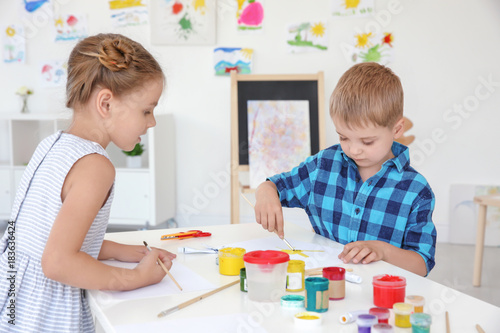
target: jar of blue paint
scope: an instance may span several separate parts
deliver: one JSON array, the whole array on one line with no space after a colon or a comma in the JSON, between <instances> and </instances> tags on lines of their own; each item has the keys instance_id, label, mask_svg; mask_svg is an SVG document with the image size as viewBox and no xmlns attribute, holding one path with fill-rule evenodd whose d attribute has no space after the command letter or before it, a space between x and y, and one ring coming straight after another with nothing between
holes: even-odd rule
<instances>
[{"instance_id":1,"label":"jar of blue paint","mask_svg":"<svg viewBox=\"0 0 500 333\"><path fill-rule=\"evenodd\" d=\"M322 312L327 312L329 305L329 294L328 290L329 286L329 279L322 277L309 277L305 279L306 295L305 305L307 311Z\"/></svg>"}]
</instances>

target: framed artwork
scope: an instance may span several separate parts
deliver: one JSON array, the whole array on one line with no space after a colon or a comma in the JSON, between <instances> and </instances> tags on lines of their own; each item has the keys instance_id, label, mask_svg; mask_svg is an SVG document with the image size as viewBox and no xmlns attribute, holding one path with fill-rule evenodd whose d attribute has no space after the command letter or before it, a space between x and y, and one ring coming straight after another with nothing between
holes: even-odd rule
<instances>
[{"instance_id":1,"label":"framed artwork","mask_svg":"<svg viewBox=\"0 0 500 333\"><path fill-rule=\"evenodd\" d=\"M213 45L216 41L216 0L150 0L151 41L153 44L176 45Z\"/></svg>"},{"instance_id":2,"label":"framed artwork","mask_svg":"<svg viewBox=\"0 0 500 333\"><path fill-rule=\"evenodd\" d=\"M284 168L288 170L264 170L265 177L271 176L276 173L289 170L304 160L308 156L315 154L325 147L324 118L324 80L322 72L315 74L281 75L242 75L232 70L231 75L231 211L231 223L239 223L239 194L243 192L253 192L256 185L262 181L260 176L254 180L250 180L247 184L242 184L246 175L264 168L273 167ZM277 159L282 160L288 164L284 166L279 163L269 162Z\"/></svg>"}]
</instances>

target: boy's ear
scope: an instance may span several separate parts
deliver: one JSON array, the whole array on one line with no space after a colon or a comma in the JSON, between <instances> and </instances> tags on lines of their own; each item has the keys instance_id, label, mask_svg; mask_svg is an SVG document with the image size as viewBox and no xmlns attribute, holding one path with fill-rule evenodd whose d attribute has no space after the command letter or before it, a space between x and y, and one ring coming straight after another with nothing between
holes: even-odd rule
<instances>
[{"instance_id":1,"label":"boy's ear","mask_svg":"<svg viewBox=\"0 0 500 333\"><path fill-rule=\"evenodd\" d=\"M403 116L401 119L397 121L393 128L393 132L394 140L398 139L404 134L405 130L405 119Z\"/></svg>"},{"instance_id":2,"label":"boy's ear","mask_svg":"<svg viewBox=\"0 0 500 333\"><path fill-rule=\"evenodd\" d=\"M96 101L97 105L96 104L98 114L103 118L108 118L110 115L110 111L111 107L110 105L113 99L113 95L111 91L108 89L102 89L98 92Z\"/></svg>"}]
</instances>

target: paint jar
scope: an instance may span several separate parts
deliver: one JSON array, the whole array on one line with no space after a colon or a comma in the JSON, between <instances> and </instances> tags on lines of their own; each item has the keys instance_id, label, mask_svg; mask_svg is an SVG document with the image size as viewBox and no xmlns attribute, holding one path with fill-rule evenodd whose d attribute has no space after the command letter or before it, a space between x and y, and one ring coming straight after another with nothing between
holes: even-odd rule
<instances>
[{"instance_id":1,"label":"paint jar","mask_svg":"<svg viewBox=\"0 0 500 333\"><path fill-rule=\"evenodd\" d=\"M329 280L329 300L340 300L344 299L345 295L345 269L341 267L324 267L323 270L323 276Z\"/></svg>"},{"instance_id":2,"label":"paint jar","mask_svg":"<svg viewBox=\"0 0 500 333\"><path fill-rule=\"evenodd\" d=\"M305 272L305 262L301 260L290 260L288 264L286 282L286 291L292 292L296 292L303 291L305 287L304 288Z\"/></svg>"},{"instance_id":3,"label":"paint jar","mask_svg":"<svg viewBox=\"0 0 500 333\"><path fill-rule=\"evenodd\" d=\"M305 329L310 328L318 327L321 326L322 321L322 317L320 314L313 312L302 312L295 314L294 319L294 320L296 327Z\"/></svg>"},{"instance_id":4,"label":"paint jar","mask_svg":"<svg viewBox=\"0 0 500 333\"><path fill-rule=\"evenodd\" d=\"M412 314L413 307L411 304L403 303L396 303L393 305L393 309L395 316L395 326L403 328L407 328L411 327L410 318L411 312Z\"/></svg>"},{"instance_id":5,"label":"paint jar","mask_svg":"<svg viewBox=\"0 0 500 333\"><path fill-rule=\"evenodd\" d=\"M388 308L392 308L394 303L404 302L405 298L406 279L400 276L384 275L378 275L373 277L373 293L374 305L380 307Z\"/></svg>"},{"instance_id":6,"label":"paint jar","mask_svg":"<svg viewBox=\"0 0 500 333\"><path fill-rule=\"evenodd\" d=\"M243 292L247 292L248 290L247 285L246 272L246 268L241 268L240 271L240 290Z\"/></svg>"},{"instance_id":7,"label":"paint jar","mask_svg":"<svg viewBox=\"0 0 500 333\"><path fill-rule=\"evenodd\" d=\"M329 280L323 277L309 277L305 279L306 296L306 300L305 305L307 311L321 312L325 312L328 310L329 302L329 295L328 291L329 285Z\"/></svg>"},{"instance_id":8,"label":"paint jar","mask_svg":"<svg viewBox=\"0 0 500 333\"><path fill-rule=\"evenodd\" d=\"M372 326L372 328L371 333L393 333L394 331L393 327L391 325L384 323L379 323Z\"/></svg>"},{"instance_id":9,"label":"paint jar","mask_svg":"<svg viewBox=\"0 0 500 333\"><path fill-rule=\"evenodd\" d=\"M287 253L280 251L268 250L266 251L254 251L247 253L243 256L247 276L248 292L249 299L255 301L278 301L284 295L286 286L286 274L289 257Z\"/></svg>"},{"instance_id":10,"label":"paint jar","mask_svg":"<svg viewBox=\"0 0 500 333\"><path fill-rule=\"evenodd\" d=\"M246 253L245 249L241 248L223 248L218 251L218 256L219 272L223 275L236 276L240 274L240 269L244 267L243 255Z\"/></svg>"},{"instance_id":11,"label":"paint jar","mask_svg":"<svg viewBox=\"0 0 500 333\"><path fill-rule=\"evenodd\" d=\"M356 321L358 328L358 333L370 333L371 331L371 327L377 323L377 317L374 315L366 314L362 314L357 317Z\"/></svg>"},{"instance_id":12,"label":"paint jar","mask_svg":"<svg viewBox=\"0 0 500 333\"><path fill-rule=\"evenodd\" d=\"M388 324L389 316L390 318L390 313L389 309L385 308L378 307L374 307L369 310L369 314L375 315L378 319L378 323L384 323Z\"/></svg>"},{"instance_id":13,"label":"paint jar","mask_svg":"<svg viewBox=\"0 0 500 333\"><path fill-rule=\"evenodd\" d=\"M410 315L410 321L412 329L412 333L428 333L430 332L430 328L432 321L431 317L429 314L421 313L414 313Z\"/></svg>"},{"instance_id":14,"label":"paint jar","mask_svg":"<svg viewBox=\"0 0 500 333\"><path fill-rule=\"evenodd\" d=\"M405 297L405 303L410 304L412 304L414 308L413 311L415 313L423 313L424 303L425 305L425 300L423 296L413 295L409 295Z\"/></svg>"},{"instance_id":15,"label":"paint jar","mask_svg":"<svg viewBox=\"0 0 500 333\"><path fill-rule=\"evenodd\" d=\"M281 297L281 306L282 312L285 316L289 317L293 316L299 312L304 312L305 310L305 297L300 295L286 295Z\"/></svg>"}]
</instances>

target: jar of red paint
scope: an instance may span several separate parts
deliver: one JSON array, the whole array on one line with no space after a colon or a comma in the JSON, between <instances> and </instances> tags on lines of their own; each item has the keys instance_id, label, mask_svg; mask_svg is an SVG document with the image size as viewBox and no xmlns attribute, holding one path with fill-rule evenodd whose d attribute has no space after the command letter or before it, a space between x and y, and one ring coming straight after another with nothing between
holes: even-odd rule
<instances>
[{"instance_id":1,"label":"jar of red paint","mask_svg":"<svg viewBox=\"0 0 500 333\"><path fill-rule=\"evenodd\" d=\"M406 281L405 277L389 275L385 275L378 275L373 277L373 291L374 305L379 307L388 308L392 308L394 303L404 302L405 297Z\"/></svg>"}]
</instances>

